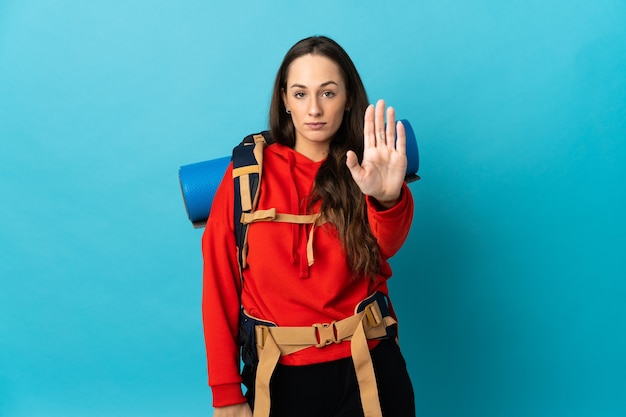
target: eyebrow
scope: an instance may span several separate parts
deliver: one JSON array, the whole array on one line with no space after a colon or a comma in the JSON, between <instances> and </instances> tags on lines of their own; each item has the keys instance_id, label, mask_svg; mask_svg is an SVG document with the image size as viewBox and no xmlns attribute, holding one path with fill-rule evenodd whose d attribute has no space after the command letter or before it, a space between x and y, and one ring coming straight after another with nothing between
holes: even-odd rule
<instances>
[{"instance_id":1,"label":"eyebrow","mask_svg":"<svg viewBox=\"0 0 626 417\"><path fill-rule=\"evenodd\" d=\"M338 83L334 81L331 80L321 84L320 85L319 87L325 87L329 85L333 85L338 86ZM300 88L304 89L308 88L304 85L300 84L293 84L289 87L292 88Z\"/></svg>"}]
</instances>

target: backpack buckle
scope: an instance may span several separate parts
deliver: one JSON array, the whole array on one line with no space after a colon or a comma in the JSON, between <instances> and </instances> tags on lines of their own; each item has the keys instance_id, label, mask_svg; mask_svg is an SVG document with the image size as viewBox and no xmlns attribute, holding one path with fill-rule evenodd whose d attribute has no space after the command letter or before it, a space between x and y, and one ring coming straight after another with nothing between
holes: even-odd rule
<instances>
[{"instance_id":1,"label":"backpack buckle","mask_svg":"<svg viewBox=\"0 0 626 417\"><path fill-rule=\"evenodd\" d=\"M366 306L364 312L370 327L375 327L382 323L383 319L377 302L375 301Z\"/></svg>"},{"instance_id":2,"label":"backpack buckle","mask_svg":"<svg viewBox=\"0 0 626 417\"><path fill-rule=\"evenodd\" d=\"M312 326L316 329L318 340L318 344L315 345L318 349L329 345L333 343L337 344L342 342L341 340L337 340L337 336L336 321L332 321L331 323L322 323L324 324L317 323Z\"/></svg>"},{"instance_id":3,"label":"backpack buckle","mask_svg":"<svg viewBox=\"0 0 626 417\"><path fill-rule=\"evenodd\" d=\"M256 325L256 343L259 348L262 349L265 347L265 343L268 335L269 333L269 327L264 325Z\"/></svg>"}]
</instances>

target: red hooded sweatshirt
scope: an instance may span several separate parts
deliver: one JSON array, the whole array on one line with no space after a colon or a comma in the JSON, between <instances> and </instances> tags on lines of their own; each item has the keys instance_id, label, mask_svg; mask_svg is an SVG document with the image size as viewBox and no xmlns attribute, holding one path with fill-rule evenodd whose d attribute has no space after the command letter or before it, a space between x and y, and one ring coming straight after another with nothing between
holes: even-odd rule
<instances>
[{"instance_id":1,"label":"red hooded sweatshirt","mask_svg":"<svg viewBox=\"0 0 626 417\"><path fill-rule=\"evenodd\" d=\"M248 232L248 266L243 272L243 289L239 273L233 221L234 189L231 163L217 191L202 239L204 268L202 308L209 378L215 408L245 402L241 387L238 327L241 304L252 316L284 326L309 326L315 323L328 323L354 315L356 305L375 291L388 292L386 280L392 275L387 260L398 251L408 235L413 215L413 201L408 186L403 185L400 202L388 210L382 210L373 199L367 198L368 218L372 232L377 239L382 257L380 273L374 280L355 277L349 266L334 227L329 223L315 227L313 239L314 263L309 267L307 260L307 245L311 225L273 222L251 223ZM265 148L260 193L257 210L276 208L277 213L294 214L307 214L306 198L311 192L316 174L323 161L315 162L285 146L274 144ZM301 365L325 362L351 356L350 341L320 348L312 347L280 358L282 364Z\"/></svg>"}]
</instances>

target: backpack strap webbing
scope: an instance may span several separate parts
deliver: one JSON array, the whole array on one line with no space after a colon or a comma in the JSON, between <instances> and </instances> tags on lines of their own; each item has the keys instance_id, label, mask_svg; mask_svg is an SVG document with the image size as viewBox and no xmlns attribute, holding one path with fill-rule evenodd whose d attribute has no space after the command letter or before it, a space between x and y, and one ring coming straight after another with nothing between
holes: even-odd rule
<instances>
[{"instance_id":1,"label":"backpack strap webbing","mask_svg":"<svg viewBox=\"0 0 626 417\"><path fill-rule=\"evenodd\" d=\"M383 417L378 392L376 377L367 340L389 338L390 329L397 326L396 320L390 315L382 293L377 293L360 303L356 315L329 323L319 323L304 327L287 327L259 324L254 327L254 337L257 353L259 359L255 382L255 392L254 415L260 417L269 417L271 408L270 399L270 380L281 357L313 346L320 348L336 343L350 341L352 359L359 388L361 403L365 417Z\"/></svg>"},{"instance_id":2,"label":"backpack strap webbing","mask_svg":"<svg viewBox=\"0 0 626 417\"><path fill-rule=\"evenodd\" d=\"M275 208L271 208L266 210L257 210L250 213L242 213L241 220L240 220L242 224L246 224L269 221L278 222L300 224L312 224L307 241L307 262L308 266L313 265L314 261L313 244L314 232L316 227L326 223L326 219L319 213L301 215L277 213Z\"/></svg>"},{"instance_id":3,"label":"backpack strap webbing","mask_svg":"<svg viewBox=\"0 0 626 417\"><path fill-rule=\"evenodd\" d=\"M247 233L249 225L241 222L242 214L247 213L251 213L255 208L258 201L260 184L262 171L263 151L266 145L273 143L273 141L268 130L257 134L250 135L244 138L240 144L233 149L233 169L234 191L234 223L236 243L238 252L238 259L240 271L246 267L247 241Z\"/></svg>"},{"instance_id":4,"label":"backpack strap webbing","mask_svg":"<svg viewBox=\"0 0 626 417\"><path fill-rule=\"evenodd\" d=\"M247 267L247 238L248 228L251 223L262 221L273 221L312 225L307 243L307 255L308 267L314 263L313 250L313 233L315 228L327 222L319 213L303 215L276 213L276 209L255 211L258 202L263 163L263 154L265 146L274 143L267 130L260 133L246 136L239 145L233 149L233 170L232 174L234 182L234 218L233 218L238 256L238 260L241 278L243 269Z\"/></svg>"}]
</instances>

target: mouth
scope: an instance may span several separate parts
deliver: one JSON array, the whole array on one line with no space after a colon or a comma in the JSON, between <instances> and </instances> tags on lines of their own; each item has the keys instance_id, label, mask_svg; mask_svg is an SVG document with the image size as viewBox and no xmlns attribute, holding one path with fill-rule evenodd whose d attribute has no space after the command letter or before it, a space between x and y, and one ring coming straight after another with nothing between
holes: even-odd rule
<instances>
[{"instance_id":1,"label":"mouth","mask_svg":"<svg viewBox=\"0 0 626 417\"><path fill-rule=\"evenodd\" d=\"M325 123L319 122L313 122L304 124L310 129L314 130L318 130L322 129L325 125Z\"/></svg>"}]
</instances>

